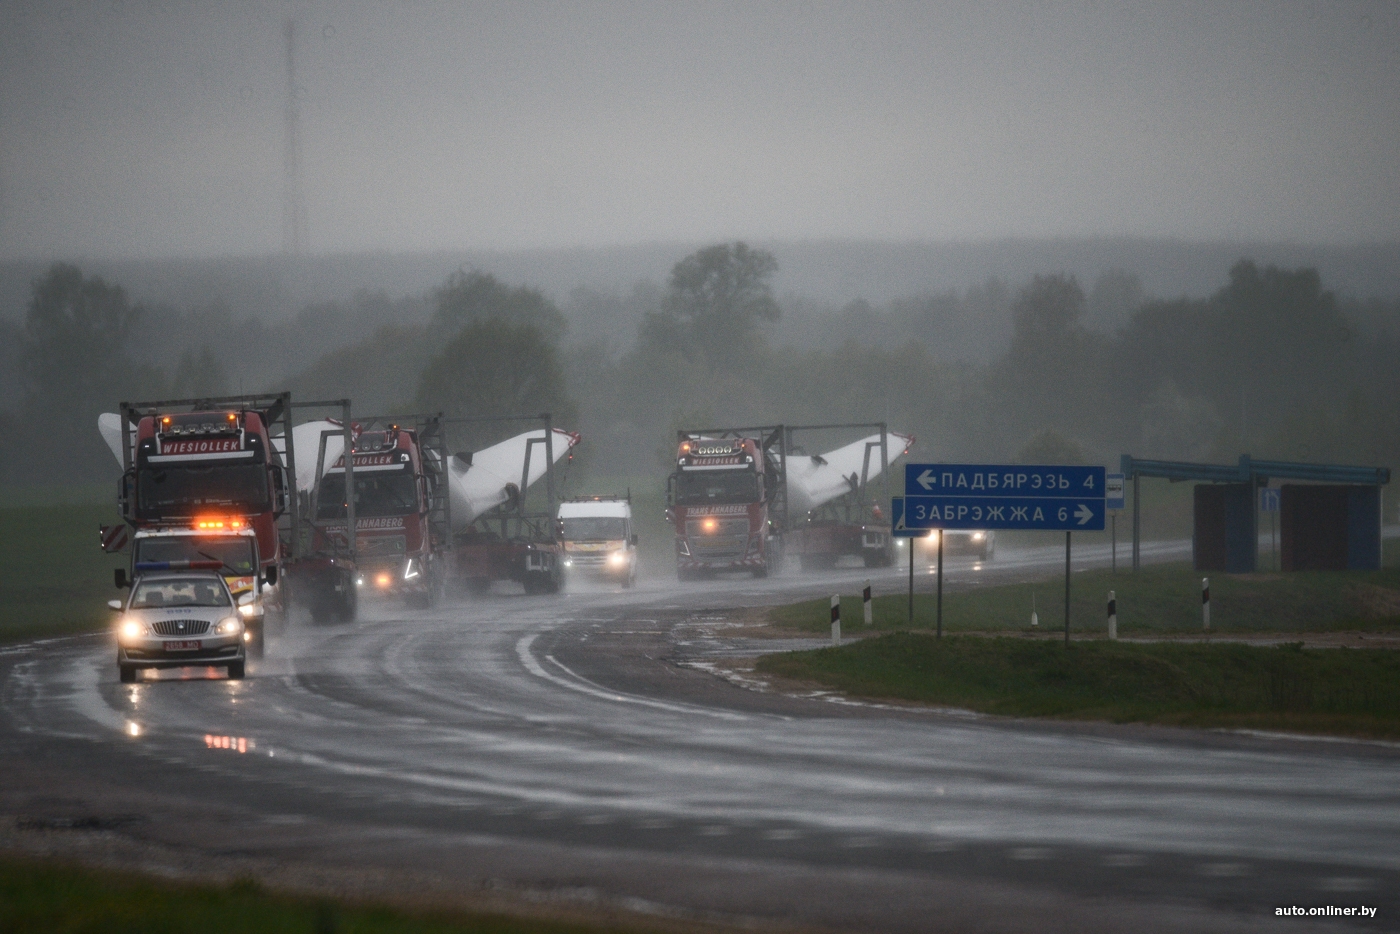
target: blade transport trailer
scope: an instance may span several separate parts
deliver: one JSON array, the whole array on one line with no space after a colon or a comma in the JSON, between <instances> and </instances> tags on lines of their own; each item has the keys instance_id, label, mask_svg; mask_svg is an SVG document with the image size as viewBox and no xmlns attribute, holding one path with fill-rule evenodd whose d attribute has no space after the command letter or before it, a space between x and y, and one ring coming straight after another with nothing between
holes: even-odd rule
<instances>
[{"instance_id":1,"label":"blade transport trailer","mask_svg":"<svg viewBox=\"0 0 1400 934\"><path fill-rule=\"evenodd\" d=\"M580 435L553 427L551 415L547 413L537 416L506 416L445 420L449 434L488 431L493 427L523 423L543 426L476 452L460 450L448 459L448 473L454 496L461 496L461 512L454 506L452 521L453 538L452 577L458 585L474 593L486 593L495 580L518 581L528 593L557 593L561 587L563 570L555 514L558 490L563 486L556 460L570 454ZM543 496L529 494L531 483L542 476L545 481Z\"/></svg>"},{"instance_id":2,"label":"blade transport trailer","mask_svg":"<svg viewBox=\"0 0 1400 934\"><path fill-rule=\"evenodd\" d=\"M868 566L882 566L894 560L888 521L868 492L869 481L884 473L891 460L907 451L914 438L889 431L883 423L816 426L769 426L683 430L678 433L677 467L668 479L668 518L674 528L678 578L686 581L724 571L747 571L759 578L780 570L785 554L797 554L804 567L831 567L843 554L861 557ZM833 430L861 430L874 428L878 432L822 455L808 455L795 444L807 434ZM899 451L891 451L890 438L899 439Z\"/></svg>"},{"instance_id":3,"label":"blade transport trailer","mask_svg":"<svg viewBox=\"0 0 1400 934\"><path fill-rule=\"evenodd\" d=\"M889 465L907 452L914 442L913 436L890 431L885 423L855 423L835 425L791 426L787 428L788 482L792 492L789 498L789 528L784 542L788 556L796 555L804 570L831 568L842 557L860 558L866 567L887 567L894 563L895 546L888 519L879 503L891 497ZM830 437L833 432L848 433L852 431L871 433L825 454L808 453L813 436ZM884 478L879 495L872 495L871 483L878 478Z\"/></svg>"},{"instance_id":4,"label":"blade transport trailer","mask_svg":"<svg viewBox=\"0 0 1400 934\"><path fill-rule=\"evenodd\" d=\"M278 574L285 556L279 524L290 530L296 511L295 497L289 496L287 465L271 438L279 421L285 430L290 424L290 393L274 395L121 403L116 424L100 425L119 450L123 468L118 495L121 516L133 531L131 578L148 571L188 569L190 562L218 560L235 599L249 592L257 598L244 615L247 626L246 638L257 650L262 646L265 611L283 608ZM118 571L117 586L130 586L126 573Z\"/></svg>"}]
</instances>

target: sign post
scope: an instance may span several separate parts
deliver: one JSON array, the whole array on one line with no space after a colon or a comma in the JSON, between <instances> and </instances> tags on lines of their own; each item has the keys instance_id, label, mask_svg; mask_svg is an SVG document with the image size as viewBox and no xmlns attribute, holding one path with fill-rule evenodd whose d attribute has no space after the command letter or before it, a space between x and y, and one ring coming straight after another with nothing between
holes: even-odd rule
<instances>
[{"instance_id":1,"label":"sign post","mask_svg":"<svg viewBox=\"0 0 1400 934\"><path fill-rule=\"evenodd\" d=\"M905 465L905 495L891 500L892 534L910 538L926 530L939 529L938 588L938 632L941 637L941 618L943 531L949 529L1059 531L1066 532L1066 562L1065 633L1068 644L1070 612L1071 537L1072 531L1104 531L1106 514L1106 473L1104 467L1028 465L919 464ZM912 620L913 548L911 540L910 615Z\"/></svg>"}]
</instances>

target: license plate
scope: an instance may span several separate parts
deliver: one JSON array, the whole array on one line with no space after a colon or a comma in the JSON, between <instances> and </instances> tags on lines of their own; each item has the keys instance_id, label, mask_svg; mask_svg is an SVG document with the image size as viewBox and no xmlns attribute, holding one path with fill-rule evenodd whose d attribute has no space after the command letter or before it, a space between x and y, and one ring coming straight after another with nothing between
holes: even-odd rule
<instances>
[{"instance_id":1,"label":"license plate","mask_svg":"<svg viewBox=\"0 0 1400 934\"><path fill-rule=\"evenodd\" d=\"M203 646L200 640L190 640L186 641L168 641L163 644L166 651L191 651L198 650Z\"/></svg>"}]
</instances>

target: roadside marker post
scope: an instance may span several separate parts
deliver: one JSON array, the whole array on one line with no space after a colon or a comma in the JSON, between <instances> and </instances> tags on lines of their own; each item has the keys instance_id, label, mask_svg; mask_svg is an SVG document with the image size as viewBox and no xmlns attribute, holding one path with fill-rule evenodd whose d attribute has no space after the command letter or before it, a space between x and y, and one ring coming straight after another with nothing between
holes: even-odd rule
<instances>
[{"instance_id":1,"label":"roadside marker post","mask_svg":"<svg viewBox=\"0 0 1400 934\"><path fill-rule=\"evenodd\" d=\"M1117 616L1115 591L1109 591L1108 596L1107 612L1108 616L1108 639L1117 641Z\"/></svg>"},{"instance_id":2,"label":"roadside marker post","mask_svg":"<svg viewBox=\"0 0 1400 934\"><path fill-rule=\"evenodd\" d=\"M938 534L937 569L937 588L936 611L937 616L936 629L936 639L941 640L943 629L943 581L944 533L940 530Z\"/></svg>"},{"instance_id":3,"label":"roadside marker post","mask_svg":"<svg viewBox=\"0 0 1400 934\"><path fill-rule=\"evenodd\" d=\"M1203 623L1203 631L1209 632L1211 628L1210 615L1210 601L1209 578L1202 578L1202 601Z\"/></svg>"},{"instance_id":4,"label":"roadside marker post","mask_svg":"<svg viewBox=\"0 0 1400 934\"><path fill-rule=\"evenodd\" d=\"M864 622L867 627L873 625L873 616L872 591L870 581L866 579L863 591L863 600Z\"/></svg>"},{"instance_id":5,"label":"roadside marker post","mask_svg":"<svg viewBox=\"0 0 1400 934\"><path fill-rule=\"evenodd\" d=\"M831 597L830 609L831 623L831 638L833 646L839 646L841 641L840 598L839 593Z\"/></svg>"}]
</instances>

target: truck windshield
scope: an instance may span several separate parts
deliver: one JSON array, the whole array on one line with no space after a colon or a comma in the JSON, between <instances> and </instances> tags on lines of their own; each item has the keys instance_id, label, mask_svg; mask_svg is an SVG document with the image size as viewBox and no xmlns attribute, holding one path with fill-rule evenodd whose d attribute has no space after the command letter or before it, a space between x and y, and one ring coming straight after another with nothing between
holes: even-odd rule
<instances>
[{"instance_id":1,"label":"truck windshield","mask_svg":"<svg viewBox=\"0 0 1400 934\"><path fill-rule=\"evenodd\" d=\"M356 519L373 517L410 515L418 512L415 481L410 465L405 465L402 471L356 474L354 478ZM318 496L317 518L323 520L345 518L346 514L344 473L327 474L323 479Z\"/></svg>"},{"instance_id":2,"label":"truck windshield","mask_svg":"<svg viewBox=\"0 0 1400 934\"><path fill-rule=\"evenodd\" d=\"M590 541L623 540L625 533L625 520L621 517L566 517L561 520L563 538L568 541Z\"/></svg>"},{"instance_id":3,"label":"truck windshield","mask_svg":"<svg viewBox=\"0 0 1400 934\"><path fill-rule=\"evenodd\" d=\"M164 579L139 583L133 593L128 609L193 606L202 607L226 607L231 605L227 590L220 581L209 579L183 580L177 579Z\"/></svg>"},{"instance_id":4,"label":"truck windshield","mask_svg":"<svg viewBox=\"0 0 1400 934\"><path fill-rule=\"evenodd\" d=\"M192 535L136 539L135 563L150 562L218 560L223 563L226 571L247 575L255 574L256 568L253 540L249 537L218 539L197 538Z\"/></svg>"},{"instance_id":5,"label":"truck windshield","mask_svg":"<svg viewBox=\"0 0 1400 934\"><path fill-rule=\"evenodd\" d=\"M138 471L137 514L140 519L157 519L172 516L189 516L210 506L235 507L246 513L265 512L271 508L266 465L257 464L206 464L208 465L146 466Z\"/></svg>"},{"instance_id":6,"label":"truck windshield","mask_svg":"<svg viewBox=\"0 0 1400 934\"><path fill-rule=\"evenodd\" d=\"M680 471L675 488L676 504L684 506L723 504L742 504L756 502L759 498L757 474L753 470L738 469L732 470Z\"/></svg>"}]
</instances>

